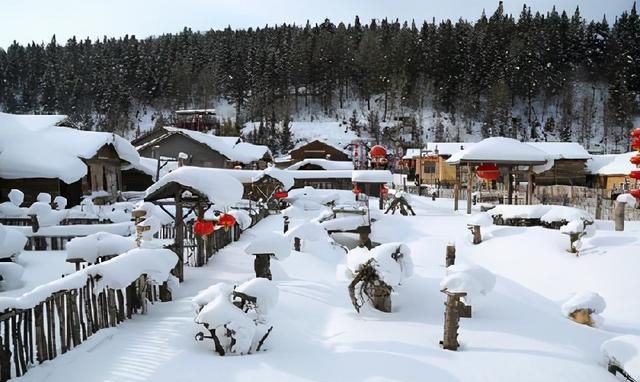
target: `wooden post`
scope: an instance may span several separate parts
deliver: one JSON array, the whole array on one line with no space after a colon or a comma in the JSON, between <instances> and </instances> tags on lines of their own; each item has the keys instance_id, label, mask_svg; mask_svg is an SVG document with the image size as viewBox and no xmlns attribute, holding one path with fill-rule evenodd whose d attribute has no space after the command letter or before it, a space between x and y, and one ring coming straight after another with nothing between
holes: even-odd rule
<instances>
[{"instance_id":1,"label":"wooden post","mask_svg":"<svg viewBox=\"0 0 640 382\"><path fill-rule=\"evenodd\" d=\"M443 339L440 343L443 348L449 350L457 350L459 346L457 339L458 333L460 314L460 298L466 296L467 292L451 292L446 289L440 290L447 295L447 302L445 303L444 324L444 330Z\"/></svg>"},{"instance_id":2,"label":"wooden post","mask_svg":"<svg viewBox=\"0 0 640 382\"><path fill-rule=\"evenodd\" d=\"M529 204L533 204L533 190L534 192L533 185L533 166L530 166L528 171L527 174L527 192L526 203Z\"/></svg>"},{"instance_id":3,"label":"wooden post","mask_svg":"<svg viewBox=\"0 0 640 382\"><path fill-rule=\"evenodd\" d=\"M595 219L600 220L598 219L602 219L602 196L600 190L596 191L596 196L595 215Z\"/></svg>"},{"instance_id":4,"label":"wooden post","mask_svg":"<svg viewBox=\"0 0 640 382\"><path fill-rule=\"evenodd\" d=\"M271 254L255 254L254 267L256 278L266 278L272 281L272 275L270 269L270 260Z\"/></svg>"},{"instance_id":5,"label":"wooden post","mask_svg":"<svg viewBox=\"0 0 640 382\"><path fill-rule=\"evenodd\" d=\"M615 204L614 211L615 231L624 231L625 210L626 204L625 202L620 202L616 201Z\"/></svg>"},{"instance_id":6,"label":"wooden post","mask_svg":"<svg viewBox=\"0 0 640 382\"><path fill-rule=\"evenodd\" d=\"M473 244L479 244L482 242L480 226L478 225L468 224L468 228L471 232L473 236Z\"/></svg>"},{"instance_id":7,"label":"wooden post","mask_svg":"<svg viewBox=\"0 0 640 382\"><path fill-rule=\"evenodd\" d=\"M357 229L359 236L359 246L363 246L369 248L367 249L372 249L372 244L370 239L369 236L371 232L371 230L370 226L361 226Z\"/></svg>"},{"instance_id":8,"label":"wooden post","mask_svg":"<svg viewBox=\"0 0 640 382\"><path fill-rule=\"evenodd\" d=\"M456 251L455 244L451 243L447 245L446 250L445 263L446 267L448 267L455 264L455 255Z\"/></svg>"},{"instance_id":9,"label":"wooden post","mask_svg":"<svg viewBox=\"0 0 640 382\"><path fill-rule=\"evenodd\" d=\"M513 190L512 171L512 167L508 165L507 170L507 176L508 182L507 187L508 185L508 203L509 205L513 204Z\"/></svg>"},{"instance_id":10,"label":"wooden post","mask_svg":"<svg viewBox=\"0 0 640 382\"><path fill-rule=\"evenodd\" d=\"M177 192L175 196L175 229L176 229L174 245L175 250L178 257L178 262L172 272L178 279L180 283L184 281L183 269L184 265L184 226L181 193Z\"/></svg>"},{"instance_id":11,"label":"wooden post","mask_svg":"<svg viewBox=\"0 0 640 382\"><path fill-rule=\"evenodd\" d=\"M299 251L301 250L301 239L299 237L295 237L294 240L294 250Z\"/></svg>"},{"instance_id":12,"label":"wooden post","mask_svg":"<svg viewBox=\"0 0 640 382\"><path fill-rule=\"evenodd\" d=\"M285 215L283 217L283 233L286 233L288 231L289 227L289 217Z\"/></svg>"},{"instance_id":13,"label":"wooden post","mask_svg":"<svg viewBox=\"0 0 640 382\"><path fill-rule=\"evenodd\" d=\"M473 176L471 168L471 164L467 163L467 172L468 176L467 181L467 214L471 214L472 202L472 196L473 180Z\"/></svg>"},{"instance_id":14,"label":"wooden post","mask_svg":"<svg viewBox=\"0 0 640 382\"><path fill-rule=\"evenodd\" d=\"M456 176L454 187L454 211L457 211L459 208L459 202L460 182L460 168L459 164L456 164L455 168Z\"/></svg>"}]
</instances>

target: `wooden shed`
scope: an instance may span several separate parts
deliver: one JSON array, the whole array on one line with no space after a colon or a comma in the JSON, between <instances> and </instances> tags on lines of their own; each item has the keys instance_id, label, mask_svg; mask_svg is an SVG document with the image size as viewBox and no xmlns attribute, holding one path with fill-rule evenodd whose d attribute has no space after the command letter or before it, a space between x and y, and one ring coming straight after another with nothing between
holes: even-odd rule
<instances>
[{"instance_id":1,"label":"wooden shed","mask_svg":"<svg viewBox=\"0 0 640 382\"><path fill-rule=\"evenodd\" d=\"M593 157L579 143L573 142L526 142L530 145L546 153L553 162L552 167L548 170L535 175L535 184L540 186L553 185L586 186L587 182L587 162ZM522 178L521 181L527 181Z\"/></svg>"}]
</instances>

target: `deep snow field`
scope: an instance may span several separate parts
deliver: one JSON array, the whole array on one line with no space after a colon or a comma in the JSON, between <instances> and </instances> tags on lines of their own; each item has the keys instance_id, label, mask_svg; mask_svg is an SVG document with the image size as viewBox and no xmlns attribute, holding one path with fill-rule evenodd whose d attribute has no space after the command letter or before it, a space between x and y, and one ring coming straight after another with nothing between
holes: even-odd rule
<instances>
[{"instance_id":1,"label":"deep snow field","mask_svg":"<svg viewBox=\"0 0 640 382\"><path fill-rule=\"evenodd\" d=\"M76 349L29 371L20 381L104 381L125 382L148 381L393 381L510 381L618 381L608 372L599 348L604 341L622 334L640 334L640 305L636 294L640 289L640 222L627 222L625 232L614 232L612 222L598 221L596 235L583 240L581 257L568 253L569 238L555 229L494 226L483 228L483 243L472 246L465 214L452 212L452 200L411 197L418 216L379 215L373 226L372 241L379 242L402 241L410 247L415 270L392 295L393 313L383 313L366 308L358 314L350 303L343 271L346 257L339 252L317 253L294 252L282 262L272 261L272 271L281 296L270 317L275 328L267 340L266 351L244 356L219 357L213 350L213 341L196 342L193 336L204 328L194 323L195 312L191 298L200 290L223 280L235 286L253 277L253 258L243 251L250 241L266 231L282 231L282 216L272 215L242 235L241 240L218 252L205 268L186 268L185 282L174 293L174 302L154 304L147 316L137 316L116 328L100 331ZM444 265L446 244L456 243L456 264L479 264L497 275L494 291L472 301L473 318L460 320L460 348L457 352L442 350L444 298L438 285L446 273ZM598 329L579 325L562 316L560 305L576 292L589 290L599 293L607 303ZM11 295L20 294L37 284L37 279L49 280L70 269L63 262L65 257L49 252L25 254L21 261L30 263L25 272L27 286ZM292 215L290 229L319 215L317 210ZM348 242L344 235L338 235L339 242ZM377 207L377 200L371 200L372 209Z\"/></svg>"}]
</instances>

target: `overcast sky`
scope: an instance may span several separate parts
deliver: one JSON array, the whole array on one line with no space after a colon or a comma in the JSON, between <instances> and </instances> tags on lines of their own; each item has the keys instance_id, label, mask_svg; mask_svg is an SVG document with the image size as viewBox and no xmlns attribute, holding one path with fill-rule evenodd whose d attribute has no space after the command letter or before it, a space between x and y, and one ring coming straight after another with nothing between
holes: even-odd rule
<instances>
[{"instance_id":1,"label":"overcast sky","mask_svg":"<svg viewBox=\"0 0 640 382\"><path fill-rule=\"evenodd\" d=\"M313 23L329 18L335 22L351 23L355 15L359 15L363 23L373 18L387 18L421 22L425 20L449 18L456 21L459 17L474 21L485 8L488 16L497 8L498 0L255 0L150 0L146 1L134 0L0 0L0 47L6 48L15 40L21 43L49 41L54 33L59 43L63 43L74 34L78 39L90 37L135 35L140 38L165 33L179 32L185 25L195 30L219 29L230 25L235 28L241 28L271 25L284 22L302 24L308 19ZM624 10L630 10L634 0L529 0L532 10L549 11L554 4L559 9L565 9L570 15L579 4L583 17L589 19L601 19L605 14L610 22ZM504 0L506 11L517 16L524 1Z\"/></svg>"}]
</instances>

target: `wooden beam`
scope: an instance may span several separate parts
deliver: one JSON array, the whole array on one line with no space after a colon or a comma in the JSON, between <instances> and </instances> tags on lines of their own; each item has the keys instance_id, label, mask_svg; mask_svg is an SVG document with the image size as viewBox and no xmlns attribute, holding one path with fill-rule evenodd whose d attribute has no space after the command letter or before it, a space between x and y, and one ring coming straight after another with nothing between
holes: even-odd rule
<instances>
[{"instance_id":1,"label":"wooden beam","mask_svg":"<svg viewBox=\"0 0 640 382\"><path fill-rule=\"evenodd\" d=\"M468 162L467 165L467 172L468 176L467 183L467 214L471 214L472 202L472 196L473 178L472 173L471 166Z\"/></svg>"},{"instance_id":2,"label":"wooden beam","mask_svg":"<svg viewBox=\"0 0 640 382\"><path fill-rule=\"evenodd\" d=\"M174 277L175 275L181 283L184 279L183 273L184 259L184 226L182 206L181 192L180 191L175 194L175 204L176 208L175 217L175 226L176 232L174 245L176 253L178 257L178 264L176 265Z\"/></svg>"},{"instance_id":3,"label":"wooden beam","mask_svg":"<svg viewBox=\"0 0 640 382\"><path fill-rule=\"evenodd\" d=\"M527 175L528 175L527 184L527 204L533 204L533 166L530 166Z\"/></svg>"},{"instance_id":4,"label":"wooden beam","mask_svg":"<svg viewBox=\"0 0 640 382\"><path fill-rule=\"evenodd\" d=\"M507 186L508 194L508 203L510 206L513 202L513 192L512 171L512 166L508 166L507 169L507 178L508 182Z\"/></svg>"},{"instance_id":5,"label":"wooden beam","mask_svg":"<svg viewBox=\"0 0 640 382\"><path fill-rule=\"evenodd\" d=\"M455 166L456 175L455 173L454 195L454 211L457 211L459 208L459 194L461 185L460 184L460 167L457 163Z\"/></svg>"}]
</instances>

